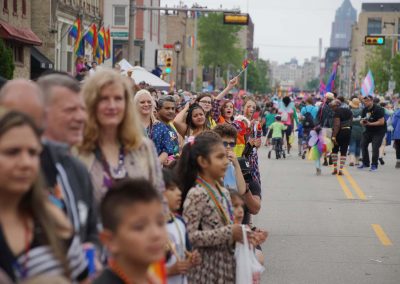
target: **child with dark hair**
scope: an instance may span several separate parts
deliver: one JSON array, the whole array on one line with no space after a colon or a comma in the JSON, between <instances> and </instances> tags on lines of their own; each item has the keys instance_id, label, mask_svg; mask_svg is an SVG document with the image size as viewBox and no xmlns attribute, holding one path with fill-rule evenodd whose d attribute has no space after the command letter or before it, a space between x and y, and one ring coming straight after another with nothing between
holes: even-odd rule
<instances>
[{"instance_id":1,"label":"child with dark hair","mask_svg":"<svg viewBox=\"0 0 400 284\"><path fill-rule=\"evenodd\" d=\"M201 260L200 254L196 251L191 252L191 249L188 237L185 223L181 217L175 214L181 209L182 194L181 191L177 185L177 182L172 171L170 169L164 168L163 173L166 189L163 193L168 203L170 214L167 224L168 240L168 247L170 251L169 257L166 264L167 268L168 282L170 284L188 284L186 275L193 266L200 264Z\"/></svg>"},{"instance_id":2,"label":"child with dark hair","mask_svg":"<svg viewBox=\"0 0 400 284\"><path fill-rule=\"evenodd\" d=\"M165 226L165 217L160 194L151 183L143 179L127 179L118 183L114 184L106 194L101 203L100 210L101 218L103 226L103 230L100 235L101 240L111 255L111 260L109 265L93 283L96 284L143 283L155 283L154 278L147 272L150 265L163 259L165 252L165 245L167 240L167 236Z\"/></svg>"},{"instance_id":3,"label":"child with dark hair","mask_svg":"<svg viewBox=\"0 0 400 284\"><path fill-rule=\"evenodd\" d=\"M196 104L190 105L190 103L187 103L183 110L175 117L173 123L178 133L183 137L187 137L196 136L209 128L207 125L206 113L200 105Z\"/></svg>"},{"instance_id":4,"label":"child with dark hair","mask_svg":"<svg viewBox=\"0 0 400 284\"><path fill-rule=\"evenodd\" d=\"M233 224L233 211L229 192L220 185L220 181L224 176L229 162L226 156L226 151L220 137L214 132L206 131L195 138L193 142L185 145L177 169L178 176L183 194L183 217L187 224L187 229L192 246L198 249L202 258L202 264L189 270L188 279L190 283L223 283L227 284L235 283L235 272L234 243L242 240L242 229L240 224Z\"/></svg>"}]
</instances>

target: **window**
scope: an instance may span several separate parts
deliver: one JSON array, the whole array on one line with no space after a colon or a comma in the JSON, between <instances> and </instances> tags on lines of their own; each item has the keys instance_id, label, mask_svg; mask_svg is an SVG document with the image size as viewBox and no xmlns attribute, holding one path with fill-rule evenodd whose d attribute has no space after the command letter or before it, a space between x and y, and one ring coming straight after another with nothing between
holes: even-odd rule
<instances>
[{"instance_id":1,"label":"window","mask_svg":"<svg viewBox=\"0 0 400 284\"><path fill-rule=\"evenodd\" d=\"M126 24L126 6L114 6L114 20L113 22L115 26L125 26Z\"/></svg>"},{"instance_id":2,"label":"window","mask_svg":"<svg viewBox=\"0 0 400 284\"><path fill-rule=\"evenodd\" d=\"M368 20L367 33L368 35L375 34L381 34L382 32L382 19L380 18L369 18Z\"/></svg>"},{"instance_id":3,"label":"window","mask_svg":"<svg viewBox=\"0 0 400 284\"><path fill-rule=\"evenodd\" d=\"M16 15L17 13L17 0L13 0L13 14Z\"/></svg>"},{"instance_id":4,"label":"window","mask_svg":"<svg viewBox=\"0 0 400 284\"><path fill-rule=\"evenodd\" d=\"M20 44L14 43L11 46L13 51L13 55L15 63L19 64L23 64L24 62L24 46Z\"/></svg>"},{"instance_id":5,"label":"window","mask_svg":"<svg viewBox=\"0 0 400 284\"><path fill-rule=\"evenodd\" d=\"M4 12L8 12L8 0L4 0L3 9Z\"/></svg>"},{"instance_id":6,"label":"window","mask_svg":"<svg viewBox=\"0 0 400 284\"><path fill-rule=\"evenodd\" d=\"M25 15L26 15L26 0L22 0L22 14Z\"/></svg>"}]
</instances>

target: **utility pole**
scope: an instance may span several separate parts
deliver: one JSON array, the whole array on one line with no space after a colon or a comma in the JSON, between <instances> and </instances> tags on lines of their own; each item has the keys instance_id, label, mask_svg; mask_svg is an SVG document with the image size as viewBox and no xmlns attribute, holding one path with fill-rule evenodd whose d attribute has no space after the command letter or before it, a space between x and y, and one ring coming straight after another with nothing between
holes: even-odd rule
<instances>
[{"instance_id":1,"label":"utility pole","mask_svg":"<svg viewBox=\"0 0 400 284\"><path fill-rule=\"evenodd\" d=\"M135 48L134 44L135 40L135 9L136 1L134 0L130 0L129 13L129 24L128 43L128 62L132 64L133 65L135 65Z\"/></svg>"}]
</instances>

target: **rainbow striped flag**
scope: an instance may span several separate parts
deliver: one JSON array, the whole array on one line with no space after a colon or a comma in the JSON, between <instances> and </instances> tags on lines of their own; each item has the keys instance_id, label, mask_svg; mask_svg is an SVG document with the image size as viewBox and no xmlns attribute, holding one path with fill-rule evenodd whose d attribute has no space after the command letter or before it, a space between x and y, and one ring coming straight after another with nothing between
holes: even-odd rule
<instances>
[{"instance_id":1,"label":"rainbow striped flag","mask_svg":"<svg viewBox=\"0 0 400 284\"><path fill-rule=\"evenodd\" d=\"M195 37L190 35L189 34L187 41L188 47L193 48L195 44Z\"/></svg>"},{"instance_id":2,"label":"rainbow striped flag","mask_svg":"<svg viewBox=\"0 0 400 284\"><path fill-rule=\"evenodd\" d=\"M157 278L158 282L163 284L167 284L167 275L165 263L165 260L161 260L161 261L154 263L150 266L149 270L152 275Z\"/></svg>"},{"instance_id":3,"label":"rainbow striped flag","mask_svg":"<svg viewBox=\"0 0 400 284\"><path fill-rule=\"evenodd\" d=\"M93 48L96 45L97 41L97 28L95 24L92 24L89 28L84 37L84 38Z\"/></svg>"},{"instance_id":4,"label":"rainbow striped flag","mask_svg":"<svg viewBox=\"0 0 400 284\"><path fill-rule=\"evenodd\" d=\"M77 39L81 34L82 27L81 26L81 22L80 18L77 18L71 27L70 32L69 30L69 35L74 38Z\"/></svg>"},{"instance_id":5,"label":"rainbow striped flag","mask_svg":"<svg viewBox=\"0 0 400 284\"><path fill-rule=\"evenodd\" d=\"M100 47L100 49L104 51L105 47L105 33L104 26L99 30L98 37L98 43Z\"/></svg>"},{"instance_id":6,"label":"rainbow striped flag","mask_svg":"<svg viewBox=\"0 0 400 284\"><path fill-rule=\"evenodd\" d=\"M242 69L245 70L248 66L250 62L248 59L245 59L242 64Z\"/></svg>"},{"instance_id":7,"label":"rainbow striped flag","mask_svg":"<svg viewBox=\"0 0 400 284\"><path fill-rule=\"evenodd\" d=\"M110 29L109 26L105 32L104 37L105 35L105 44L104 55L104 59L109 59L110 57L110 50L111 46L110 45Z\"/></svg>"}]
</instances>

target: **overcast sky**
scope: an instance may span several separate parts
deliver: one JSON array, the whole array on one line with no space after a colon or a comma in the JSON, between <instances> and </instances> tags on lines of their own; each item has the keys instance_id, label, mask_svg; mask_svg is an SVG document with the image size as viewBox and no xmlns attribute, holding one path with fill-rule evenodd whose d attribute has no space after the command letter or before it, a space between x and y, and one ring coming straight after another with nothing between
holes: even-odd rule
<instances>
[{"instance_id":1,"label":"overcast sky","mask_svg":"<svg viewBox=\"0 0 400 284\"><path fill-rule=\"evenodd\" d=\"M176 0L161 0L161 6L172 6L182 2L190 7L194 3L211 8L236 8L240 7L241 11L249 13L255 25L254 46L260 48L260 57L281 63L287 62L295 56L301 63L306 58L313 56L318 56L318 41L320 37L323 39L323 48L329 47L330 42L331 24L334 20L336 9L342 4L343 0L231 0L186 0L182 1ZM376 0L350 0L359 15L361 8L361 3L366 2L399 2L399 0L386 0L382 1Z\"/></svg>"}]
</instances>

